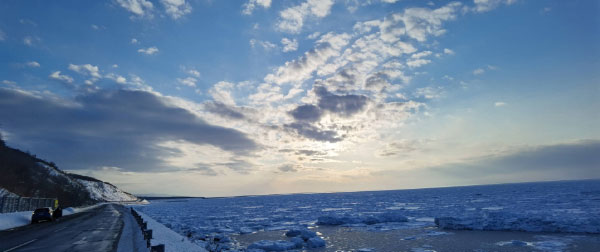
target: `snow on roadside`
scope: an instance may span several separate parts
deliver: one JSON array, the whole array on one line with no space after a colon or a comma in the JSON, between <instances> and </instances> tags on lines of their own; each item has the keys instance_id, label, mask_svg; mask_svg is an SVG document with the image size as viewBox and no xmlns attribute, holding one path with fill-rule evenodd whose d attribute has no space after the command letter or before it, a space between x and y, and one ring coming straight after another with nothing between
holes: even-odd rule
<instances>
[{"instance_id":1,"label":"snow on roadside","mask_svg":"<svg viewBox=\"0 0 600 252\"><path fill-rule=\"evenodd\" d=\"M23 212L4 213L0 214L0 230L4 230L13 228L27 225L31 223L31 216L33 211L21 211ZM69 215L90 210L106 203L101 203L95 205L83 207L74 208L70 207L63 210L63 216Z\"/></svg>"},{"instance_id":2,"label":"snow on roadside","mask_svg":"<svg viewBox=\"0 0 600 252\"><path fill-rule=\"evenodd\" d=\"M193 243L184 237L172 230L159 223L142 212L138 211L145 222L146 220L149 229L153 230L153 234L152 245L165 244L165 251L170 252L208 252L207 250Z\"/></svg>"},{"instance_id":3,"label":"snow on roadside","mask_svg":"<svg viewBox=\"0 0 600 252\"><path fill-rule=\"evenodd\" d=\"M20 212L6 213L0 214L0 230L4 230L13 228L21 226L28 225L31 221L31 219L32 211L23 211L25 212Z\"/></svg>"}]
</instances>

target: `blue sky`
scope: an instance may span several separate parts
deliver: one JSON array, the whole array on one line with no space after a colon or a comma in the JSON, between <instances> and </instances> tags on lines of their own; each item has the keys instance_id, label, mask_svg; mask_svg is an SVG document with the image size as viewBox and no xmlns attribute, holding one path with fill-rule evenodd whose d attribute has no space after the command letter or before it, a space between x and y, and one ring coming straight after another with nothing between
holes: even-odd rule
<instances>
[{"instance_id":1,"label":"blue sky","mask_svg":"<svg viewBox=\"0 0 600 252\"><path fill-rule=\"evenodd\" d=\"M134 193L219 196L226 195L371 190L563 179L598 178L599 159L594 154L600 147L600 37L599 3L592 1L479 0L473 1L312 1L111 0L107 1L2 1L0 13L0 130L9 145L31 151L64 169L104 179ZM547 163L558 155L562 165L555 167ZM528 165L516 165L516 159Z\"/></svg>"}]
</instances>

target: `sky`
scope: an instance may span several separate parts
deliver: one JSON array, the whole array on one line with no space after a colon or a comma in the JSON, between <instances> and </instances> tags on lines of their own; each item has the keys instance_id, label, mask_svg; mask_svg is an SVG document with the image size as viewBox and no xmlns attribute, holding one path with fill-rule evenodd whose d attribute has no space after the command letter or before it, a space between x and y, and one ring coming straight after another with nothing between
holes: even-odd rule
<instances>
[{"instance_id":1,"label":"sky","mask_svg":"<svg viewBox=\"0 0 600 252\"><path fill-rule=\"evenodd\" d=\"M70 172L93 176L136 194L204 196L379 190L531 181L600 178L600 5L598 1L505 0L443 1L377 0L252 0L236 1L188 0L25 1L9 0L0 2L0 132L9 146L26 150Z\"/></svg>"}]
</instances>

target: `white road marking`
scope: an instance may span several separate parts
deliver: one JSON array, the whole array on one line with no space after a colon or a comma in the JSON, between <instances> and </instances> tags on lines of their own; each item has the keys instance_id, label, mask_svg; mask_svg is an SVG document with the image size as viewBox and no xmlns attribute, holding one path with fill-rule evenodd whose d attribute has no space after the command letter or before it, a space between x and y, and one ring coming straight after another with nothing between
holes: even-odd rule
<instances>
[{"instance_id":1,"label":"white road marking","mask_svg":"<svg viewBox=\"0 0 600 252\"><path fill-rule=\"evenodd\" d=\"M63 227L61 228L60 228L54 231L55 232L57 232L65 229L68 227Z\"/></svg>"},{"instance_id":2,"label":"white road marking","mask_svg":"<svg viewBox=\"0 0 600 252\"><path fill-rule=\"evenodd\" d=\"M18 245L14 247L4 251L5 252L9 252L17 249L27 245L37 240L38 239L35 239L31 240L22 244Z\"/></svg>"}]
</instances>

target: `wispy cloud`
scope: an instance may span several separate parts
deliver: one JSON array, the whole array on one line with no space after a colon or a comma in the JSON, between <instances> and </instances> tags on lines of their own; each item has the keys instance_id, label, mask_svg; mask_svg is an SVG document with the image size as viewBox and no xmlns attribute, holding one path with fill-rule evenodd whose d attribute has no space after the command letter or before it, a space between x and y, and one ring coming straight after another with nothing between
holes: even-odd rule
<instances>
[{"instance_id":1,"label":"wispy cloud","mask_svg":"<svg viewBox=\"0 0 600 252\"><path fill-rule=\"evenodd\" d=\"M308 0L299 5L288 8L280 12L280 19L277 25L278 28L282 31L290 33L299 33L303 27L304 23L307 18L313 18L318 19L326 17L330 12L330 10L335 1L332 0Z\"/></svg>"},{"instance_id":2,"label":"wispy cloud","mask_svg":"<svg viewBox=\"0 0 600 252\"><path fill-rule=\"evenodd\" d=\"M260 6L266 9L268 9L269 8L271 4L271 0L248 0L248 2L247 3L243 5L243 8L242 13L246 15L251 15L257 6Z\"/></svg>"},{"instance_id":3,"label":"wispy cloud","mask_svg":"<svg viewBox=\"0 0 600 252\"><path fill-rule=\"evenodd\" d=\"M36 68L41 66L38 62L34 61L29 61L31 62L27 62L26 65L26 66L31 67L32 67Z\"/></svg>"},{"instance_id":4,"label":"wispy cloud","mask_svg":"<svg viewBox=\"0 0 600 252\"><path fill-rule=\"evenodd\" d=\"M161 0L161 2L165 8L165 12L173 19L178 19L192 12L192 8L190 4L184 0Z\"/></svg>"},{"instance_id":5,"label":"wispy cloud","mask_svg":"<svg viewBox=\"0 0 600 252\"><path fill-rule=\"evenodd\" d=\"M159 51L160 50L156 47L149 47L147 48L142 48L138 49L138 52L144 54L148 55L152 55L158 53Z\"/></svg>"},{"instance_id":6,"label":"wispy cloud","mask_svg":"<svg viewBox=\"0 0 600 252\"><path fill-rule=\"evenodd\" d=\"M62 76L61 71L55 71L49 75L49 78L54 79L60 81L64 83L70 84L73 83L74 79L71 77L67 75L63 75Z\"/></svg>"},{"instance_id":7,"label":"wispy cloud","mask_svg":"<svg viewBox=\"0 0 600 252\"><path fill-rule=\"evenodd\" d=\"M291 40L287 38L282 38L281 42L283 45L283 52L285 52L296 51L298 48L298 41L295 39Z\"/></svg>"},{"instance_id":8,"label":"wispy cloud","mask_svg":"<svg viewBox=\"0 0 600 252\"><path fill-rule=\"evenodd\" d=\"M154 6L151 1L143 0L116 0L117 3L123 8L134 14L139 17L152 17L152 11L154 7Z\"/></svg>"}]
</instances>

